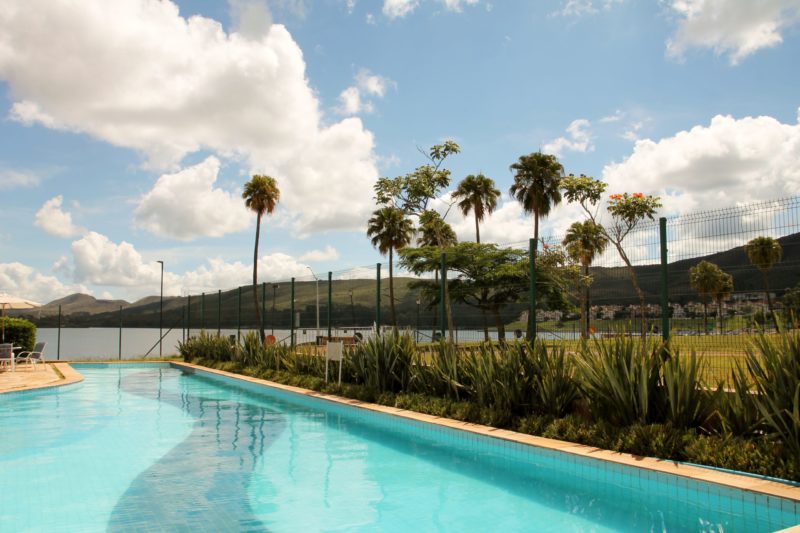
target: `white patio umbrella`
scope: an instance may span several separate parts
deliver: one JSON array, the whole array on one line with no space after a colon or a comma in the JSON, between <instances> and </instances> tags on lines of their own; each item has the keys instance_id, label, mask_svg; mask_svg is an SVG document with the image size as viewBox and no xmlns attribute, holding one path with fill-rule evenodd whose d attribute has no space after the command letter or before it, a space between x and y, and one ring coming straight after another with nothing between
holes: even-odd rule
<instances>
[{"instance_id":1,"label":"white patio umbrella","mask_svg":"<svg viewBox=\"0 0 800 533\"><path fill-rule=\"evenodd\" d=\"M11 310L30 309L42 306L42 304L27 299L6 294L0 294L0 315L2 318L2 342L5 342L5 310L7 309Z\"/></svg>"}]
</instances>

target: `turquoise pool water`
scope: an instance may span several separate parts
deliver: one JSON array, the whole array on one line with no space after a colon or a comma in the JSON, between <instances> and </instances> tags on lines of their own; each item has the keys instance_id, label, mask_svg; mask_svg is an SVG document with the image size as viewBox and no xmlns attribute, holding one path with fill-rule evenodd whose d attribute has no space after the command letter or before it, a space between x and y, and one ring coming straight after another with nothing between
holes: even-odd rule
<instances>
[{"instance_id":1,"label":"turquoise pool water","mask_svg":"<svg viewBox=\"0 0 800 533\"><path fill-rule=\"evenodd\" d=\"M741 492L679 478L513 444L247 384L235 385L225 378L185 374L167 366L78 366L86 381L76 386L0 396L0 531L554 531L772 531L800 523L800 510L793 502Z\"/></svg>"}]
</instances>

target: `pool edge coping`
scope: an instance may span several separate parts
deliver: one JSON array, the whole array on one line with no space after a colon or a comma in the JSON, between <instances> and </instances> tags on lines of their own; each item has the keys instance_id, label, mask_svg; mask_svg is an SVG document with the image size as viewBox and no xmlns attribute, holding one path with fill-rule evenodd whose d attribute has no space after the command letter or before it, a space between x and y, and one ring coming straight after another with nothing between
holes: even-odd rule
<instances>
[{"instance_id":1,"label":"pool edge coping","mask_svg":"<svg viewBox=\"0 0 800 533\"><path fill-rule=\"evenodd\" d=\"M363 409L476 434L511 442L613 463L714 484L764 495L787 499L800 503L800 487L794 487L778 482L745 475L740 475L697 466L692 466L678 462L612 451L581 444L535 436L503 429L431 415L394 407L385 406L288 385L184 362L172 361L170 365L179 368L186 368L223 376L260 385Z\"/></svg>"},{"instance_id":2,"label":"pool edge coping","mask_svg":"<svg viewBox=\"0 0 800 533\"><path fill-rule=\"evenodd\" d=\"M69 363L48 361L45 364L53 365L54 369L64 377L53 381L33 385L29 385L18 388L8 390L0 391L0 395L11 394L36 390L65 386L75 384L83 381L84 377L71 367Z\"/></svg>"}]
</instances>

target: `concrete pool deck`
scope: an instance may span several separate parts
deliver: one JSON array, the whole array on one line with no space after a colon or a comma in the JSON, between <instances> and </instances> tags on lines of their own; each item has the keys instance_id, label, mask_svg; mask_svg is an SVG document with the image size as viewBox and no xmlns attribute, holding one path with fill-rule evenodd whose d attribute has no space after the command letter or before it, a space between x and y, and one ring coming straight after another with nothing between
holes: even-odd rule
<instances>
[{"instance_id":1,"label":"concrete pool deck","mask_svg":"<svg viewBox=\"0 0 800 533\"><path fill-rule=\"evenodd\" d=\"M83 377L67 363L47 363L43 364L38 363L16 365L16 371L6 370L0 373L0 394L19 391L68 385L82 381Z\"/></svg>"}]
</instances>

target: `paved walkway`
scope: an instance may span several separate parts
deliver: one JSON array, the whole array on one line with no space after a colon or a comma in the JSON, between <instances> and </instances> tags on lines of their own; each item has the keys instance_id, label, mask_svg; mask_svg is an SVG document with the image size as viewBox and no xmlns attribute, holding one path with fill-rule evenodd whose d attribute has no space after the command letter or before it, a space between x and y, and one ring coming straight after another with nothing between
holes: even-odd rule
<instances>
[{"instance_id":1,"label":"paved walkway","mask_svg":"<svg viewBox=\"0 0 800 533\"><path fill-rule=\"evenodd\" d=\"M0 373L0 394L13 391L65 385L80 381L84 379L66 363L50 363L46 364L27 364L17 365L15 372L4 370ZM57 373L54 367L58 369Z\"/></svg>"}]
</instances>

